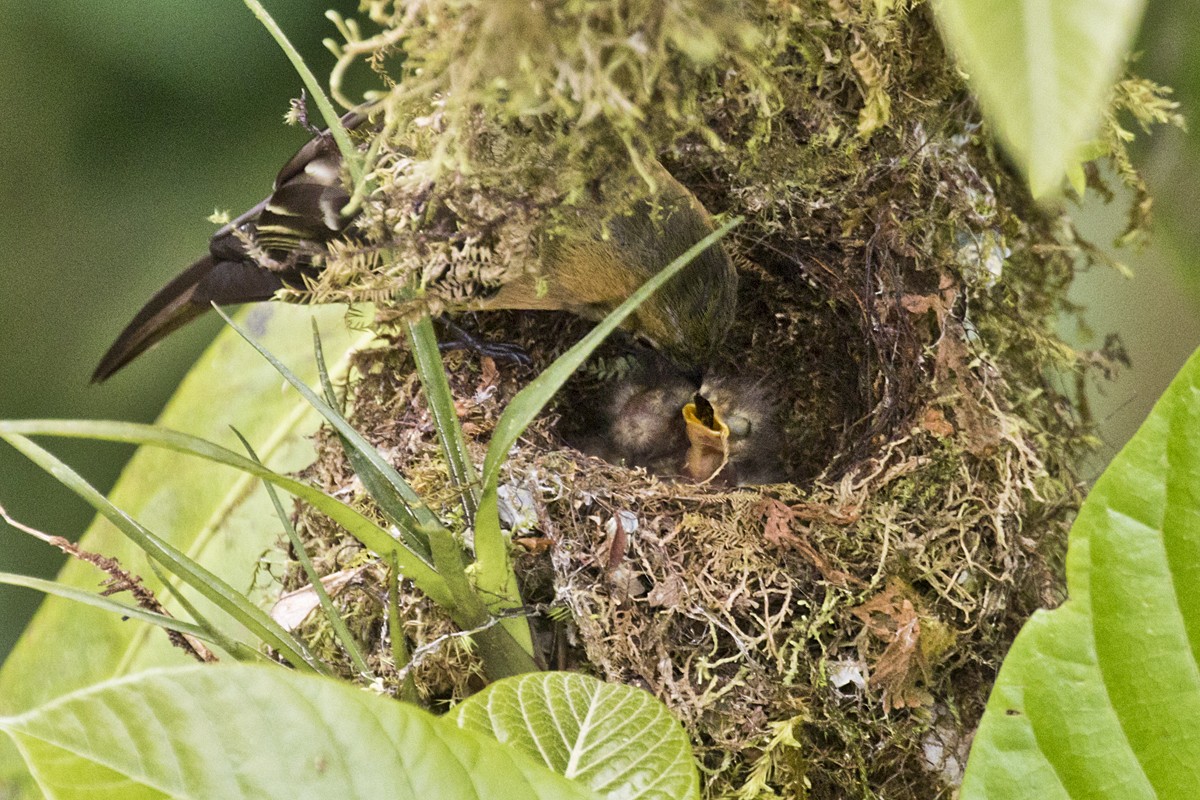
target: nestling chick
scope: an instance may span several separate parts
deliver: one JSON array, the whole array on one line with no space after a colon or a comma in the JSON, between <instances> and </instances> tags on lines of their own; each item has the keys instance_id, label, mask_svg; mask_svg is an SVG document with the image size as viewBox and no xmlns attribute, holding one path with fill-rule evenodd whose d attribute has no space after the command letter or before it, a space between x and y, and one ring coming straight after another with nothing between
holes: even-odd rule
<instances>
[{"instance_id":1,"label":"nestling chick","mask_svg":"<svg viewBox=\"0 0 1200 800\"><path fill-rule=\"evenodd\" d=\"M580 450L613 463L643 468L662 476L675 476L681 473L682 459L688 445L681 410L696 391L696 385L688 377L660 358L641 358L631 373L613 384L601 404L600 413L588 433L572 442Z\"/></svg>"},{"instance_id":2,"label":"nestling chick","mask_svg":"<svg viewBox=\"0 0 1200 800\"><path fill-rule=\"evenodd\" d=\"M626 383L619 386L613 397L609 435L611 447L624 462L632 466L642 466L660 475L677 475L680 467L679 456L687 446L687 439L681 410L695 390L693 384L680 374L659 374L658 380L644 383Z\"/></svg>"},{"instance_id":3,"label":"nestling chick","mask_svg":"<svg viewBox=\"0 0 1200 800\"><path fill-rule=\"evenodd\" d=\"M762 381L740 376L717 374L706 378L698 393L711 406L714 419L728 428L726 440L727 463L717 476L721 481L740 486L780 482L785 479L783 464L783 432L779 410L768 387Z\"/></svg>"},{"instance_id":4,"label":"nestling chick","mask_svg":"<svg viewBox=\"0 0 1200 800\"><path fill-rule=\"evenodd\" d=\"M211 305L268 300L282 287L298 287L319 268L313 262L329 242L344 236L354 217L342 213L350 198L341 174L342 159L327 130L306 143L282 168L269 197L212 235L208 253L154 295L119 336L93 373L93 382L104 380L173 331L207 311ZM492 297L465 304L470 310L525 309L564 310L592 319L601 319L653 275L714 230L711 219L699 200L654 161L647 166L657 185L655 197L638 201L595 199L594 207L569 217L568 230L543 234L537 257L540 269L503 287ZM708 248L646 302L626 321L626 328L658 348L682 368L698 375L724 338L734 316L737 277L729 257L719 243ZM354 110L342 119L346 128L367 128L368 114Z\"/></svg>"},{"instance_id":5,"label":"nestling chick","mask_svg":"<svg viewBox=\"0 0 1200 800\"><path fill-rule=\"evenodd\" d=\"M782 425L771 391L762 381L734 375L710 375L698 390L682 373L658 359L641 362L638 370L617 383L610 394L599 431L577 445L584 451L614 463L645 468L658 475L724 484L751 485L784 481Z\"/></svg>"}]
</instances>

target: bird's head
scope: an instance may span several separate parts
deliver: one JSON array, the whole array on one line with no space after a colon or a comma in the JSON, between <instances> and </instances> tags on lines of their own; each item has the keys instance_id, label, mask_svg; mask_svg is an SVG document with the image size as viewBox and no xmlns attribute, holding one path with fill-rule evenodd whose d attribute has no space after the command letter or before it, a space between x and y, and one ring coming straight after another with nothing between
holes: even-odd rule
<instances>
[{"instance_id":1,"label":"bird's head","mask_svg":"<svg viewBox=\"0 0 1200 800\"><path fill-rule=\"evenodd\" d=\"M737 282L736 273L727 253L718 242L699 255L676 276L641 305L633 314L630 326L636 333L647 339L682 370L698 381L721 347L735 318Z\"/></svg>"}]
</instances>

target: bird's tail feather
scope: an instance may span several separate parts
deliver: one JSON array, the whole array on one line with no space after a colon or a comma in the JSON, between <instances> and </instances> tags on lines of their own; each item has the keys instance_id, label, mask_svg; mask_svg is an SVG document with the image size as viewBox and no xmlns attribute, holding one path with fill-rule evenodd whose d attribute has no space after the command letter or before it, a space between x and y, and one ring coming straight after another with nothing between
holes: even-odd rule
<instances>
[{"instance_id":1,"label":"bird's tail feather","mask_svg":"<svg viewBox=\"0 0 1200 800\"><path fill-rule=\"evenodd\" d=\"M154 295L138 313L105 354L92 376L92 383L103 382L131 361L171 333L204 313L213 303L226 304L267 300L284 285L279 275L253 264L240 261L216 261L210 253L198 260Z\"/></svg>"}]
</instances>

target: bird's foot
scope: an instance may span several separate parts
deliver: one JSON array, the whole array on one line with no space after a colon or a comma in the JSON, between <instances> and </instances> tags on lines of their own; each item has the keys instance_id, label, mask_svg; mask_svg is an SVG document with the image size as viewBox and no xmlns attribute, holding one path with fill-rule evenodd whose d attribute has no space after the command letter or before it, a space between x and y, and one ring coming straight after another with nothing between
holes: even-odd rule
<instances>
[{"instance_id":1,"label":"bird's foot","mask_svg":"<svg viewBox=\"0 0 1200 800\"><path fill-rule=\"evenodd\" d=\"M532 365L532 360L524 348L516 344L486 341L470 333L449 319L443 316L438 318L438 322L452 338L439 341L439 349L443 352L458 350L467 350L481 356L486 356L499 361L506 361L525 366Z\"/></svg>"}]
</instances>

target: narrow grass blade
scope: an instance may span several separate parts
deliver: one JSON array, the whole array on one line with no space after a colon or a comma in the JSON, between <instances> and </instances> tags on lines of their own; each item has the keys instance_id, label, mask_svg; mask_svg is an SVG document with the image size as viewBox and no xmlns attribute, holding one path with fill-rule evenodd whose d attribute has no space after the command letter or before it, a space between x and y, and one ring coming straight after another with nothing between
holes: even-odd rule
<instances>
[{"instance_id":1,"label":"narrow grass blade","mask_svg":"<svg viewBox=\"0 0 1200 800\"><path fill-rule=\"evenodd\" d=\"M236 660L245 663L275 663L257 649L235 639L223 631L202 613L198 608L174 582L163 568L151 558L149 564L151 569L163 587L181 606L192 620L208 634L206 640Z\"/></svg>"},{"instance_id":2,"label":"narrow grass blade","mask_svg":"<svg viewBox=\"0 0 1200 800\"><path fill-rule=\"evenodd\" d=\"M388 571L387 623L392 656L395 669L402 670L407 667L411 658L399 607L399 572L392 558ZM397 693L399 699L406 702L417 703L419 699L414 676L411 670L404 671L404 677Z\"/></svg>"},{"instance_id":3,"label":"narrow grass blade","mask_svg":"<svg viewBox=\"0 0 1200 800\"><path fill-rule=\"evenodd\" d=\"M161 447L223 464L268 481L309 503L340 525L368 549L380 556L395 553L403 572L419 589L441 605L452 606L451 597L443 580L433 568L377 524L349 506L300 481L277 473L225 448L186 434L133 423L101 421L47 420L22 420L18 421L0 421L0 437L39 435L95 439Z\"/></svg>"},{"instance_id":4,"label":"narrow grass blade","mask_svg":"<svg viewBox=\"0 0 1200 800\"><path fill-rule=\"evenodd\" d=\"M158 561L180 579L223 610L276 651L295 668L316 672L325 672L324 666L308 652L306 648L230 585L142 526L111 503L65 463L24 436L8 433L2 437L19 451L78 495L116 526L151 558Z\"/></svg>"},{"instance_id":5,"label":"narrow grass blade","mask_svg":"<svg viewBox=\"0 0 1200 800\"><path fill-rule=\"evenodd\" d=\"M377 468L370 455L345 436L339 433L339 439L351 468L387 520L397 528L407 545L428 563L433 563L427 532L421 526L396 488L394 479ZM337 397L327 369L318 329L313 325L313 347L320 381L326 404L345 422L344 417L337 410Z\"/></svg>"},{"instance_id":6,"label":"narrow grass blade","mask_svg":"<svg viewBox=\"0 0 1200 800\"><path fill-rule=\"evenodd\" d=\"M451 479L461 492L462 501L468 524L473 524L478 507L478 476L468 453L431 320L427 315L417 322L408 324L408 337L419 375L448 466Z\"/></svg>"},{"instance_id":7,"label":"narrow grass blade","mask_svg":"<svg viewBox=\"0 0 1200 800\"><path fill-rule=\"evenodd\" d=\"M527 626L517 620L506 620L503 628L494 628L488 607L481 599L467 575L464 553L458 541L444 528L430 532L422 542L427 543L434 569L445 582L451 601L445 604L456 624L465 631L478 631L473 635L485 664L485 672L494 679L535 670L537 665L532 661L532 643ZM457 473L471 483L475 482L473 467L469 462L431 324L426 319L423 331L419 325L413 327L414 351L425 351L416 358L423 363L425 387L434 386L431 404L443 418L440 429L453 424L454 431L443 439L449 461L458 461ZM394 513L405 513L406 508L395 495L392 481L376 466L375 461L383 461L368 444L369 453L343 435L342 440L347 456L363 484L382 508L392 507ZM326 404L332 411L337 404L332 385L323 369L319 337L314 337L314 346Z\"/></svg>"},{"instance_id":8,"label":"narrow grass blade","mask_svg":"<svg viewBox=\"0 0 1200 800\"><path fill-rule=\"evenodd\" d=\"M337 145L355 187L364 181L364 167L360 156L321 84L282 30L258 0L244 0L246 5L277 42L286 55L303 82L307 91L316 104L329 129L332 136Z\"/></svg>"},{"instance_id":9,"label":"narrow grass blade","mask_svg":"<svg viewBox=\"0 0 1200 800\"><path fill-rule=\"evenodd\" d=\"M372 681L374 676L341 615L335 607L301 541L273 486L269 483L264 483L264 487L268 494L287 535L293 551L317 597L319 603L336 636L359 674ZM261 465L261 462L253 448L243 435L234 428L234 433L242 443L253 460Z\"/></svg>"},{"instance_id":10,"label":"narrow grass blade","mask_svg":"<svg viewBox=\"0 0 1200 800\"><path fill-rule=\"evenodd\" d=\"M446 531L441 522L403 478L337 411L324 401L309 387L218 307L214 306L215 310L238 334L261 354L329 423L337 432L348 439L369 460L371 464L393 487L405 503L421 529L429 533Z\"/></svg>"},{"instance_id":11,"label":"narrow grass blade","mask_svg":"<svg viewBox=\"0 0 1200 800\"><path fill-rule=\"evenodd\" d=\"M48 580L22 575L4 572L0 572L0 584L4 584L31 589L111 612L125 618L134 619L212 643L219 644L205 627L173 617L146 610L140 607L124 603L80 589Z\"/></svg>"}]
</instances>

